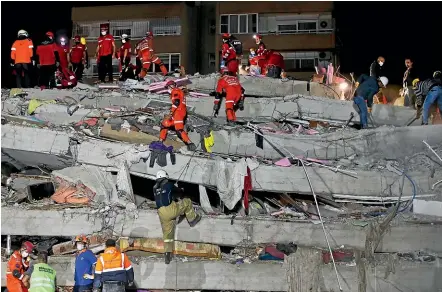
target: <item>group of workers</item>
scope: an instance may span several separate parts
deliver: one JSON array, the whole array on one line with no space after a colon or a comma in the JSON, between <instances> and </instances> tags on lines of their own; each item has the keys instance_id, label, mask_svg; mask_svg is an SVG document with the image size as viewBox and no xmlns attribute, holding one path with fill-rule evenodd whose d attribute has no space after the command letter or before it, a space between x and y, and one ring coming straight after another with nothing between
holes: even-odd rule
<instances>
[{"instance_id":1,"label":"group of workers","mask_svg":"<svg viewBox=\"0 0 442 292\"><path fill-rule=\"evenodd\" d=\"M421 81L419 79L413 68L413 60L409 58L405 58L405 65L406 69L403 78L403 86L400 93L404 98L404 106L412 108L417 110L417 119L422 111L422 125L428 125L428 121L430 113L430 109L433 104L436 104L440 112L442 112L442 88L441 71L435 71L431 78ZM385 61L384 57L380 56L370 65L370 77L364 74L360 76L355 85L356 89L355 95L353 99L360 111L361 127L368 128L368 117L371 113L374 96L387 86L388 82L388 78L384 76L383 67Z\"/></svg>"}]
</instances>

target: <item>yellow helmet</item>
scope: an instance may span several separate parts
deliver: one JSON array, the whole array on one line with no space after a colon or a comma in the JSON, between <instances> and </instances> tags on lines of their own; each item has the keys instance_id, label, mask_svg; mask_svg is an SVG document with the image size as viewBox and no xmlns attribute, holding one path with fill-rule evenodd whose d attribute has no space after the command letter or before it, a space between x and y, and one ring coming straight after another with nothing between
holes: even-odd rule
<instances>
[{"instance_id":1,"label":"yellow helmet","mask_svg":"<svg viewBox=\"0 0 442 292\"><path fill-rule=\"evenodd\" d=\"M416 85L420 80L417 78L412 81L412 86L415 87Z\"/></svg>"},{"instance_id":2,"label":"yellow helmet","mask_svg":"<svg viewBox=\"0 0 442 292\"><path fill-rule=\"evenodd\" d=\"M82 45L86 45L86 39L83 37L81 37L81 43Z\"/></svg>"}]
</instances>

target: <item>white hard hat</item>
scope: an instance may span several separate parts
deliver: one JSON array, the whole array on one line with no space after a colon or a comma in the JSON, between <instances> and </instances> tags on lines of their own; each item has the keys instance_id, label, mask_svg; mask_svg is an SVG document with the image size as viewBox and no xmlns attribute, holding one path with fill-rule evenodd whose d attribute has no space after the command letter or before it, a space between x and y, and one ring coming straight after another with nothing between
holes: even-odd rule
<instances>
[{"instance_id":1,"label":"white hard hat","mask_svg":"<svg viewBox=\"0 0 442 292\"><path fill-rule=\"evenodd\" d=\"M28 32L24 30L19 30L17 34L19 36L23 35L27 37L28 37Z\"/></svg>"},{"instance_id":2,"label":"white hard hat","mask_svg":"<svg viewBox=\"0 0 442 292\"><path fill-rule=\"evenodd\" d=\"M387 77L383 76L381 77L379 77L379 79L385 88L388 84L389 82L389 81Z\"/></svg>"},{"instance_id":3,"label":"white hard hat","mask_svg":"<svg viewBox=\"0 0 442 292\"><path fill-rule=\"evenodd\" d=\"M121 38L124 39L128 38L128 35L127 34L123 34L122 33Z\"/></svg>"},{"instance_id":4,"label":"white hard hat","mask_svg":"<svg viewBox=\"0 0 442 292\"><path fill-rule=\"evenodd\" d=\"M157 179L167 178L168 180L169 176L166 171L162 170L159 170L156 175L156 179L159 180Z\"/></svg>"}]
</instances>

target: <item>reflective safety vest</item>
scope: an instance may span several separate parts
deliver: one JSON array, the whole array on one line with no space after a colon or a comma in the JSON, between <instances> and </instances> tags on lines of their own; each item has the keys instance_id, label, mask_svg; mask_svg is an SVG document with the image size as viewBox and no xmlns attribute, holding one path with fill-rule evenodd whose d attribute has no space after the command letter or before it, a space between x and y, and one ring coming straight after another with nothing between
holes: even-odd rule
<instances>
[{"instance_id":1,"label":"reflective safety vest","mask_svg":"<svg viewBox=\"0 0 442 292\"><path fill-rule=\"evenodd\" d=\"M30 281L30 287L29 292L55 292L55 285L56 271L47 264L43 263L39 263L34 265L33 270Z\"/></svg>"}]
</instances>

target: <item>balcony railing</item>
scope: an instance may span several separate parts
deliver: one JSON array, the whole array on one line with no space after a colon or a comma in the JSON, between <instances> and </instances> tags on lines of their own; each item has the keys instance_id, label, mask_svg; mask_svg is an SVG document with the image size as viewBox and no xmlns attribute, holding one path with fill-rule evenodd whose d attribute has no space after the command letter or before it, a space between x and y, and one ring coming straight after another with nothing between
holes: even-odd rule
<instances>
[{"instance_id":1,"label":"balcony railing","mask_svg":"<svg viewBox=\"0 0 442 292\"><path fill-rule=\"evenodd\" d=\"M93 40L99 37L100 33L100 24L105 23L109 23L110 27L110 32L115 38L119 38L123 34L127 34L133 39L141 38L144 37L147 31L151 31L155 36L176 35L181 35L181 25L179 17L170 17L166 18L157 18L145 20L116 21L84 22L74 23L72 35L79 35L86 38L88 40Z\"/></svg>"}]
</instances>

